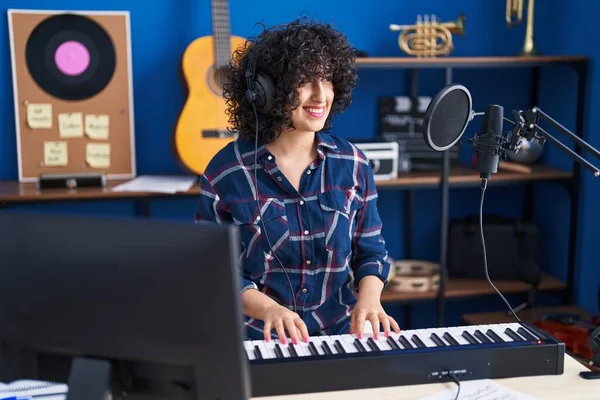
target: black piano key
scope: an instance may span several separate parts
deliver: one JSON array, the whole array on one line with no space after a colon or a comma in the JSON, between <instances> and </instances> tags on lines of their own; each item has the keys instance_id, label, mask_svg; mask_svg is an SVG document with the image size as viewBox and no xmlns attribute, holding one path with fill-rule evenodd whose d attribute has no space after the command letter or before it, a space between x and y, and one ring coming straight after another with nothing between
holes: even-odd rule
<instances>
[{"instance_id":1,"label":"black piano key","mask_svg":"<svg viewBox=\"0 0 600 400\"><path fill-rule=\"evenodd\" d=\"M288 347L291 357L298 357L297 351L296 350L294 346L293 345L289 345Z\"/></svg>"},{"instance_id":2,"label":"black piano key","mask_svg":"<svg viewBox=\"0 0 600 400\"><path fill-rule=\"evenodd\" d=\"M537 340L546 340L550 339L543 331L538 329L534 329L530 327L526 327L529 331L533 331L535 334L539 339Z\"/></svg>"},{"instance_id":3,"label":"black piano key","mask_svg":"<svg viewBox=\"0 0 600 400\"><path fill-rule=\"evenodd\" d=\"M319 354L313 342L309 342L308 346L311 353L311 355L315 356L319 355Z\"/></svg>"},{"instance_id":4,"label":"black piano key","mask_svg":"<svg viewBox=\"0 0 600 400\"><path fill-rule=\"evenodd\" d=\"M367 351L364 347L362 343L361 343L359 339L355 339L354 344L358 351L361 352L365 352Z\"/></svg>"},{"instance_id":5,"label":"black piano key","mask_svg":"<svg viewBox=\"0 0 600 400\"><path fill-rule=\"evenodd\" d=\"M466 331L465 330L462 334L463 337L471 344L479 344L479 342L472 336L470 332Z\"/></svg>"},{"instance_id":6,"label":"black piano key","mask_svg":"<svg viewBox=\"0 0 600 400\"><path fill-rule=\"evenodd\" d=\"M450 345L455 346L459 346L459 344L457 340L448 332L445 332L443 336Z\"/></svg>"},{"instance_id":7,"label":"black piano key","mask_svg":"<svg viewBox=\"0 0 600 400\"><path fill-rule=\"evenodd\" d=\"M367 339L367 343L370 348L374 351L380 351L379 347L377 345L371 336Z\"/></svg>"},{"instance_id":8,"label":"black piano key","mask_svg":"<svg viewBox=\"0 0 600 400\"><path fill-rule=\"evenodd\" d=\"M476 330L475 332L475 336L483 343L492 343L492 342L484 333L479 330Z\"/></svg>"},{"instance_id":9,"label":"black piano key","mask_svg":"<svg viewBox=\"0 0 600 400\"><path fill-rule=\"evenodd\" d=\"M432 333L430 337L433 342L437 345L441 347L445 347L446 345L442 340L436 333Z\"/></svg>"},{"instance_id":10,"label":"black piano key","mask_svg":"<svg viewBox=\"0 0 600 400\"><path fill-rule=\"evenodd\" d=\"M342 354L346 354L346 352L343 346L339 340L335 340L334 345L338 352L338 353Z\"/></svg>"},{"instance_id":11,"label":"black piano key","mask_svg":"<svg viewBox=\"0 0 600 400\"><path fill-rule=\"evenodd\" d=\"M254 350L254 354L256 359L261 360L263 359L263 356L260 350L259 346L255 345Z\"/></svg>"},{"instance_id":12,"label":"black piano key","mask_svg":"<svg viewBox=\"0 0 600 400\"><path fill-rule=\"evenodd\" d=\"M398 340L404 347L406 349L413 349L414 347L404 336L400 336Z\"/></svg>"},{"instance_id":13,"label":"black piano key","mask_svg":"<svg viewBox=\"0 0 600 400\"><path fill-rule=\"evenodd\" d=\"M493 341L497 343L504 343L505 341L495 332L491 329L488 329L486 333L488 337L492 338Z\"/></svg>"},{"instance_id":14,"label":"black piano key","mask_svg":"<svg viewBox=\"0 0 600 400\"><path fill-rule=\"evenodd\" d=\"M284 358L284 356L279 344L277 342L275 345L275 351L277 358Z\"/></svg>"},{"instance_id":15,"label":"black piano key","mask_svg":"<svg viewBox=\"0 0 600 400\"><path fill-rule=\"evenodd\" d=\"M391 336L389 336L386 341L390 346L392 349L396 350L400 350L400 347L394 340Z\"/></svg>"},{"instance_id":16,"label":"black piano key","mask_svg":"<svg viewBox=\"0 0 600 400\"><path fill-rule=\"evenodd\" d=\"M510 328L506 328L505 331L505 333L515 341L523 341L525 340Z\"/></svg>"},{"instance_id":17,"label":"black piano key","mask_svg":"<svg viewBox=\"0 0 600 400\"><path fill-rule=\"evenodd\" d=\"M523 337L528 340L532 341L536 341L539 340L535 337L528 331L522 327L519 327L517 330L518 333Z\"/></svg>"},{"instance_id":18,"label":"black piano key","mask_svg":"<svg viewBox=\"0 0 600 400\"><path fill-rule=\"evenodd\" d=\"M420 348L424 348L426 347L425 345L419 337L415 334L416 335L413 335L411 339L415 345Z\"/></svg>"},{"instance_id":19,"label":"black piano key","mask_svg":"<svg viewBox=\"0 0 600 400\"><path fill-rule=\"evenodd\" d=\"M326 355L327 354L333 354L333 353L327 342L323 341L321 345Z\"/></svg>"}]
</instances>

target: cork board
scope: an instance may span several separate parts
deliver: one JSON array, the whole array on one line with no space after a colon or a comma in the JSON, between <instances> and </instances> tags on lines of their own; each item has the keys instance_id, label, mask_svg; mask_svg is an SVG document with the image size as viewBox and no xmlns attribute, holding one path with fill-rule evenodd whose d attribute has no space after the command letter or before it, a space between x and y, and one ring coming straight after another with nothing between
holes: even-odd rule
<instances>
[{"instance_id":1,"label":"cork board","mask_svg":"<svg viewBox=\"0 0 600 400\"><path fill-rule=\"evenodd\" d=\"M42 173L104 173L108 179L128 179L136 176L130 29L128 12L10 10L8 16L12 67L19 182L35 182Z\"/></svg>"}]
</instances>

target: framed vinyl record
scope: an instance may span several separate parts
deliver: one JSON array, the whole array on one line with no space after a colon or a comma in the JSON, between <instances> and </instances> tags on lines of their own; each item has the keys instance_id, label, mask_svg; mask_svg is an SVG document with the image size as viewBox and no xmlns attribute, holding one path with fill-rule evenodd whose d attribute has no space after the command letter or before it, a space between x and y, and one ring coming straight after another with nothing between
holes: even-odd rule
<instances>
[{"instance_id":1,"label":"framed vinyl record","mask_svg":"<svg viewBox=\"0 0 600 400\"><path fill-rule=\"evenodd\" d=\"M40 175L51 173L104 173L108 179L128 179L136 176L133 95L131 53L130 16L128 12L27 10L8 9L8 16L12 69L19 182L37 181Z\"/></svg>"}]
</instances>

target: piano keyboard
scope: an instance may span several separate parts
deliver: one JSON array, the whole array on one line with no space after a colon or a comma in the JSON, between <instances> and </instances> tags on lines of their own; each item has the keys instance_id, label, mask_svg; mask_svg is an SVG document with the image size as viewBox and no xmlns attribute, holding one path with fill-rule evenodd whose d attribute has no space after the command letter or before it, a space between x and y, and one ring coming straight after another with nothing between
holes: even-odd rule
<instances>
[{"instance_id":1,"label":"piano keyboard","mask_svg":"<svg viewBox=\"0 0 600 400\"><path fill-rule=\"evenodd\" d=\"M362 339L350 334L310 337L308 343L300 342L295 345L288 340L286 345L275 339L268 342L262 340L244 341L244 348L250 363L253 396L263 396L298 393L426 383L448 378L450 372L462 380L555 374L563 373L564 345L550 336L527 324L515 323L505 324L460 326L453 327L407 330L391 334L386 338L382 331L375 340L372 334L364 334Z\"/></svg>"}]
</instances>

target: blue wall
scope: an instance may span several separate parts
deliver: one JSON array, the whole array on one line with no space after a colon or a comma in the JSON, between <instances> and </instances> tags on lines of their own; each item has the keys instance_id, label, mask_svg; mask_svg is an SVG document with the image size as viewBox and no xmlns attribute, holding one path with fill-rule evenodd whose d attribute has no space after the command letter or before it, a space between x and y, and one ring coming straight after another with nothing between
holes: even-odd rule
<instances>
[{"instance_id":1,"label":"blue wall","mask_svg":"<svg viewBox=\"0 0 600 400\"><path fill-rule=\"evenodd\" d=\"M178 73L180 58L187 45L197 37L211 34L210 1L161 0L147 1L86 0L15 0L0 1L1 9L24 8L87 10L130 10L132 23L133 61L137 164L139 174L181 174L169 150L170 135L184 100ZM388 30L389 23L412 24L417 14L435 13L443 20L453 20L463 11L467 16L465 37L455 37L455 56L504 56L518 54L523 43L524 25L510 30L504 23L505 1L466 0L462 1L424 0L419 2L391 0L321 2L307 1L283 2L276 0L250 1L230 0L232 34L245 37L259 33L254 23L261 20L268 25L283 23L302 15L331 23L347 34L354 45L374 56L398 56L397 33ZM600 7L595 1L574 0L570 2L548 0L536 3L536 45L542 54L583 54L591 56L593 64L599 50L592 44L594 17ZM336 121L333 133L348 138L368 137L375 134L377 97L407 94L408 75L402 70L362 70L352 107ZM568 213L568 197L562 187L543 182L536 187L536 220L542 229L542 268L561 278L566 278ZM530 107L529 88L531 74L529 69L486 70L455 70L454 81L465 84L472 91L475 109L482 110L489 102L503 105L507 114L514 108ZM597 297L600 280L593 241L597 237L600 212L594 205L600 190L586 171L582 183L580 245L578 253L577 303L595 312L599 311ZM0 112L0 179L17 179L17 168L8 29L5 17L0 20L0 89L2 96ZM557 67L543 71L539 106L574 131L576 76L569 68ZM435 260L439 257L439 190L416 191L417 206L414 257ZM405 202L403 191L386 190L381 192L380 209L386 225L384 230L390 253L395 258L404 258ZM485 212L522 217L524 188L518 186L492 187L486 197ZM36 206L35 210L49 210L129 216L132 212L131 202ZM477 213L480 192L476 189L457 189L451 191L451 218ZM155 217L189 219L196 201L191 200L162 200L153 202L151 211ZM600 148L599 117L593 113L600 92L597 83L592 81L587 111L587 139ZM443 70L427 70L420 73L419 93L432 96L445 83ZM455 321L462 311L504 306L498 299L491 298L483 302L466 300L452 303L449 322ZM547 146L543 161L554 166L571 168L571 161L557 149ZM419 305L415 322L427 325L435 324L433 304ZM462 156L465 163L470 157L471 151L464 147ZM469 135L480 126L470 126Z\"/></svg>"}]
</instances>

